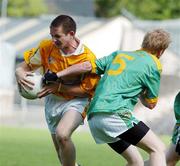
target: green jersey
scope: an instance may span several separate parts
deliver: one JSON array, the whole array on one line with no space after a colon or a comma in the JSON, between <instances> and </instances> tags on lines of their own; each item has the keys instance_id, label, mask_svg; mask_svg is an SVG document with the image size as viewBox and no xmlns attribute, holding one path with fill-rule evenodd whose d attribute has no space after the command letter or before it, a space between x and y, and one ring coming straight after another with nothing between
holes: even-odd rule
<instances>
[{"instance_id":1,"label":"green jersey","mask_svg":"<svg viewBox=\"0 0 180 166\"><path fill-rule=\"evenodd\" d=\"M142 50L130 52L118 51L113 53L108 56L104 57L101 59L96 60L95 69L96 67L96 73L100 75L103 74L103 76L99 82L97 87L92 101L89 107L88 116L93 113L100 112L107 112L111 113L115 112L119 112L122 110L129 110L133 111L134 107L138 100L140 93L146 90L148 95L146 101L150 103L157 102L158 95L160 82L160 74L162 69L160 62L157 57L146 52Z\"/></svg>"},{"instance_id":2,"label":"green jersey","mask_svg":"<svg viewBox=\"0 0 180 166\"><path fill-rule=\"evenodd\" d=\"M180 124L180 92L179 92L176 97L175 99L174 106L174 110L176 121L176 123Z\"/></svg>"}]
</instances>

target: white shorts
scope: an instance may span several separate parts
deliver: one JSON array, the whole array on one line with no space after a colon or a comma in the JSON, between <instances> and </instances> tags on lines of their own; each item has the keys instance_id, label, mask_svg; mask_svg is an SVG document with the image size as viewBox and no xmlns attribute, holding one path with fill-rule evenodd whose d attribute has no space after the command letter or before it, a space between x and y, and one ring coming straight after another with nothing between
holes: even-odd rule
<instances>
[{"instance_id":1,"label":"white shorts","mask_svg":"<svg viewBox=\"0 0 180 166\"><path fill-rule=\"evenodd\" d=\"M59 122L63 116L65 112L70 111L68 110L73 110L78 112L82 114L83 116L85 109L85 108L88 104L88 98L76 98L69 100L67 100L63 98L53 95L48 95L45 99L45 115L47 124L49 129L52 134L55 134L56 128Z\"/></svg>"},{"instance_id":2,"label":"white shorts","mask_svg":"<svg viewBox=\"0 0 180 166\"><path fill-rule=\"evenodd\" d=\"M139 121L135 118L134 119L133 113L131 116L133 117L132 120L132 125L127 125L126 121L122 118L123 113L112 113L114 114L106 113L96 113L92 115L88 121L91 132L94 139L97 144L106 143L112 143L117 141L121 139L116 136L118 136L126 131L131 127L132 127L134 122L136 125Z\"/></svg>"}]
</instances>

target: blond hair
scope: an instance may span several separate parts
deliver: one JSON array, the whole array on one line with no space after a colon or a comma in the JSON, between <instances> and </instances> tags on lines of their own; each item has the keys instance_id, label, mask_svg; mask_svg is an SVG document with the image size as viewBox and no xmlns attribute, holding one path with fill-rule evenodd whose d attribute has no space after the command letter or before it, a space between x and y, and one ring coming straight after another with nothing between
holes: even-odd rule
<instances>
[{"instance_id":1,"label":"blond hair","mask_svg":"<svg viewBox=\"0 0 180 166\"><path fill-rule=\"evenodd\" d=\"M142 44L142 48L149 51L153 53L155 53L159 51L164 50L168 47L171 41L170 36L170 34L164 30L162 29L157 29L147 32L145 36L144 37Z\"/></svg>"}]
</instances>

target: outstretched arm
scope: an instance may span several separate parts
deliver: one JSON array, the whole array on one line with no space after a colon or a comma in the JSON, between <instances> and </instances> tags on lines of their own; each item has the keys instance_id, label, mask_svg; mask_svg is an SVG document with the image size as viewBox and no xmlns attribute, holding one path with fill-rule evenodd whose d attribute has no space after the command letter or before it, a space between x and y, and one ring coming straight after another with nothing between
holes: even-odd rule
<instances>
[{"instance_id":1,"label":"outstretched arm","mask_svg":"<svg viewBox=\"0 0 180 166\"><path fill-rule=\"evenodd\" d=\"M58 78L62 78L68 76L73 76L89 72L92 70L92 66L90 62L88 61L83 62L78 64L75 64L63 70L56 73L55 72L47 71L44 76L44 82L58 81L57 80Z\"/></svg>"},{"instance_id":2,"label":"outstretched arm","mask_svg":"<svg viewBox=\"0 0 180 166\"><path fill-rule=\"evenodd\" d=\"M90 62L88 61L87 61L77 64L71 66L67 68L62 71L58 72L57 75L58 78L66 76L70 76L77 75L89 72L92 70L92 66Z\"/></svg>"}]
</instances>

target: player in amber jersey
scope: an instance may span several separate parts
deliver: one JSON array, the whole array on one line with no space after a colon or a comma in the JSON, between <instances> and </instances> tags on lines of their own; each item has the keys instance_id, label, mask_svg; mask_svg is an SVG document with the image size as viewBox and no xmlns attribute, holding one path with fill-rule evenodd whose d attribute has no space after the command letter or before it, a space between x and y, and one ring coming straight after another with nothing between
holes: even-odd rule
<instances>
[{"instance_id":1,"label":"player in amber jersey","mask_svg":"<svg viewBox=\"0 0 180 166\"><path fill-rule=\"evenodd\" d=\"M69 74L83 73L90 72L104 75L99 82L92 101L90 104L88 111L88 121L92 135L97 143L106 143L113 149L127 160L129 166L143 166L144 163L142 158L135 146L139 147L150 154L149 165L153 166L158 165L165 166L166 164L165 158L164 145L156 135L152 132L148 126L134 116L133 112L135 104L140 100L142 104L150 109L155 107L157 102L160 82L161 65L159 59L170 43L170 35L162 29L157 29L147 33L144 38L142 44L142 50L128 52L124 51L117 51L106 57L95 61L95 65L91 62L86 62L72 66L68 70L58 73L57 76L60 77Z\"/></svg>"},{"instance_id":2,"label":"player in amber jersey","mask_svg":"<svg viewBox=\"0 0 180 166\"><path fill-rule=\"evenodd\" d=\"M99 78L96 74L90 73L67 77L61 77L61 80L54 80L50 84L46 85L38 95L40 98L45 96L45 114L47 123L52 136L53 141L60 161L63 166L73 166L77 165L76 160L75 148L71 138L73 131L82 123L86 115L85 109L89 101L92 96ZM31 75L31 72L39 68L44 75L45 73L45 83L47 83L47 76L49 72L56 73L65 69L74 64L81 63L85 61L91 61L93 64L96 58L94 54L75 36L76 30L76 24L74 20L69 16L65 15L60 15L55 18L52 22L50 26L50 33L52 37L52 40L45 40L41 41L38 47L25 52L24 57L24 61L16 70L16 76L18 84L31 88L32 88L33 84L26 79L26 75Z\"/></svg>"},{"instance_id":3,"label":"player in amber jersey","mask_svg":"<svg viewBox=\"0 0 180 166\"><path fill-rule=\"evenodd\" d=\"M166 155L167 165L170 166L175 166L178 161L179 161L180 157L180 92L179 92L176 97L174 103L174 114L175 112L176 123L174 127L172 139L172 142L170 146L167 151Z\"/></svg>"}]
</instances>

